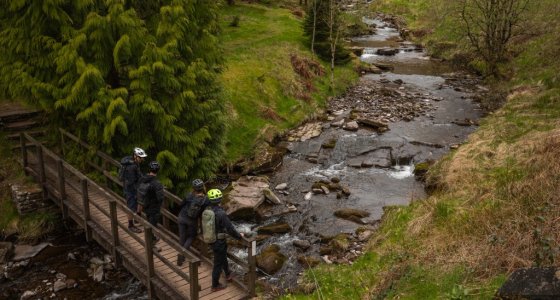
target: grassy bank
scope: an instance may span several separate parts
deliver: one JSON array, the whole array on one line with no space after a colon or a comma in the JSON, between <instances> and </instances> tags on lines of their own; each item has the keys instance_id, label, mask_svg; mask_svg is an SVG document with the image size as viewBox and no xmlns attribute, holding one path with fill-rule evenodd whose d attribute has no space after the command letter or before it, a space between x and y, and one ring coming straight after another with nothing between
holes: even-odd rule
<instances>
[{"instance_id":1,"label":"grassy bank","mask_svg":"<svg viewBox=\"0 0 560 300\"><path fill-rule=\"evenodd\" d=\"M560 217L560 179L560 93L560 63L555 59L560 53L560 25L556 13L560 8L558 2L546 0L538 3L530 2L524 24L526 32L516 38L509 52L510 57L500 67L507 80L488 79L490 87L507 93L503 106L482 120L480 128L457 150L452 152L430 169L427 182L437 187L437 191L426 200L413 203L409 206L387 208L380 230L370 241L368 253L350 266L321 266L305 275L307 283L319 287L312 295L289 295L289 299L319 298L328 299L491 299L499 287L514 270L521 267L556 265L559 259L560 226L557 221ZM452 5L447 1L424 1L380 0L376 8L391 13L403 14L416 38L429 46L432 52L449 59L460 54L469 58L467 64L476 69L480 63L461 37L461 24Z\"/></svg>"},{"instance_id":2,"label":"grassy bank","mask_svg":"<svg viewBox=\"0 0 560 300\"><path fill-rule=\"evenodd\" d=\"M302 18L293 13L290 9L252 4L239 3L234 6L224 6L222 10L222 39L225 52L226 65L222 78L225 97L228 101L229 125L227 162L234 162L244 156L250 155L257 141L285 130L296 125L323 107L328 97L344 90L358 78L351 64L335 69L336 86L334 92L329 90L329 79L328 72L310 80L303 79L295 72L291 62L291 56L312 59L312 54L304 43L302 24ZM238 20L238 26L230 26L236 16ZM324 70L328 70L327 63L322 63Z\"/></svg>"},{"instance_id":3,"label":"grassy bank","mask_svg":"<svg viewBox=\"0 0 560 300\"><path fill-rule=\"evenodd\" d=\"M36 241L54 229L56 218L54 214L47 212L38 212L29 214L23 217L19 215L17 210L11 198L11 192L10 185L14 184L21 185L29 184L30 182L24 175L22 171L21 166L16 160L16 156L12 152L11 148L11 143L6 140L4 134L0 133L0 236L10 236L16 233L20 241L29 242Z\"/></svg>"}]
</instances>

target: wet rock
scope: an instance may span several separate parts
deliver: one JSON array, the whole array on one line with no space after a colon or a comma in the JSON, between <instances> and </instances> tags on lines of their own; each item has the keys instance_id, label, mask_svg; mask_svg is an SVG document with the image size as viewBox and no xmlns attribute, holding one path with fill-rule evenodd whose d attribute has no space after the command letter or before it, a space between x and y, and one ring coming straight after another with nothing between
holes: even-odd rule
<instances>
[{"instance_id":1,"label":"wet rock","mask_svg":"<svg viewBox=\"0 0 560 300\"><path fill-rule=\"evenodd\" d=\"M356 121L360 124L373 128L377 130L383 131L387 131L388 129L388 124L380 120L370 119L364 118L360 118Z\"/></svg>"},{"instance_id":2,"label":"wet rock","mask_svg":"<svg viewBox=\"0 0 560 300\"><path fill-rule=\"evenodd\" d=\"M262 250L260 254L256 256L256 262L258 267L268 274L273 274L277 272L277 271L281 269L286 259L286 256L280 252L280 246L273 244Z\"/></svg>"},{"instance_id":3,"label":"wet rock","mask_svg":"<svg viewBox=\"0 0 560 300\"><path fill-rule=\"evenodd\" d=\"M105 254L104 257L104 262L105 264L109 264L112 263L113 260L111 255L107 254Z\"/></svg>"},{"instance_id":4,"label":"wet rock","mask_svg":"<svg viewBox=\"0 0 560 300\"><path fill-rule=\"evenodd\" d=\"M70 260L76 260L76 257L74 253L70 252L69 254L68 252L67 259Z\"/></svg>"},{"instance_id":5,"label":"wet rock","mask_svg":"<svg viewBox=\"0 0 560 300\"><path fill-rule=\"evenodd\" d=\"M27 291L26 291L21 295L20 300L25 300L30 299L38 294L34 291L29 290Z\"/></svg>"},{"instance_id":6,"label":"wet rock","mask_svg":"<svg viewBox=\"0 0 560 300\"><path fill-rule=\"evenodd\" d=\"M323 261L327 264L329 264L329 265L333 263L326 254L325 256L322 256Z\"/></svg>"},{"instance_id":7,"label":"wet rock","mask_svg":"<svg viewBox=\"0 0 560 300\"><path fill-rule=\"evenodd\" d=\"M560 269L556 267L545 267L541 268L535 267L533 268L525 268L514 271L498 291L496 297L498 299L560 299Z\"/></svg>"},{"instance_id":8,"label":"wet rock","mask_svg":"<svg viewBox=\"0 0 560 300\"><path fill-rule=\"evenodd\" d=\"M40 253L42 250L51 245L50 243L41 243L37 245L16 245L14 249L14 256L12 260L15 261L25 260L33 257Z\"/></svg>"},{"instance_id":9,"label":"wet rock","mask_svg":"<svg viewBox=\"0 0 560 300\"><path fill-rule=\"evenodd\" d=\"M339 183L340 181L340 179L336 177L332 177L334 178L331 178L331 182L334 183Z\"/></svg>"},{"instance_id":10,"label":"wet rock","mask_svg":"<svg viewBox=\"0 0 560 300\"><path fill-rule=\"evenodd\" d=\"M60 279L59 279L54 283L53 288L53 290L55 293L60 291L64 289L66 289L66 282Z\"/></svg>"},{"instance_id":11,"label":"wet rock","mask_svg":"<svg viewBox=\"0 0 560 300\"><path fill-rule=\"evenodd\" d=\"M373 231L367 230L365 230L358 233L357 237L360 242L365 242L369 240L373 234Z\"/></svg>"},{"instance_id":12,"label":"wet rock","mask_svg":"<svg viewBox=\"0 0 560 300\"><path fill-rule=\"evenodd\" d=\"M360 168L362 167L362 163L363 159L359 158L353 158L355 159L351 159L346 162L347 165L354 168Z\"/></svg>"},{"instance_id":13,"label":"wet rock","mask_svg":"<svg viewBox=\"0 0 560 300\"><path fill-rule=\"evenodd\" d=\"M266 199L267 200L271 203L277 205L282 204L282 201L277 197L279 196L275 195L273 191L267 188L265 188L264 190L263 188L263 193Z\"/></svg>"},{"instance_id":14,"label":"wet rock","mask_svg":"<svg viewBox=\"0 0 560 300\"><path fill-rule=\"evenodd\" d=\"M391 49L381 48L383 49L378 49L376 52L376 54L386 56L393 56L399 53L399 49Z\"/></svg>"},{"instance_id":15,"label":"wet rock","mask_svg":"<svg viewBox=\"0 0 560 300\"><path fill-rule=\"evenodd\" d=\"M455 124L459 126L468 126L477 125L474 121L467 118L466 119L460 120L455 120L451 122L451 123Z\"/></svg>"},{"instance_id":16,"label":"wet rock","mask_svg":"<svg viewBox=\"0 0 560 300\"><path fill-rule=\"evenodd\" d=\"M67 279L66 282L66 288L69 289L74 288L78 286L78 282L77 284L76 280L72 279Z\"/></svg>"},{"instance_id":17,"label":"wet rock","mask_svg":"<svg viewBox=\"0 0 560 300\"><path fill-rule=\"evenodd\" d=\"M309 192L305 194L304 199L305 200L310 200L313 194L312 192Z\"/></svg>"},{"instance_id":18,"label":"wet rock","mask_svg":"<svg viewBox=\"0 0 560 300\"><path fill-rule=\"evenodd\" d=\"M373 65L374 65L380 69L386 71L390 71L394 70L394 66L392 66L392 65L379 62L374 62Z\"/></svg>"},{"instance_id":19,"label":"wet rock","mask_svg":"<svg viewBox=\"0 0 560 300\"><path fill-rule=\"evenodd\" d=\"M277 190L283 190L287 189L288 186L287 183L280 183L282 184L278 184L275 188Z\"/></svg>"},{"instance_id":20,"label":"wet rock","mask_svg":"<svg viewBox=\"0 0 560 300\"><path fill-rule=\"evenodd\" d=\"M90 260L90 264L97 265L95 266L99 265L103 265L104 264L103 260L99 259L101 258L96 257L92 257Z\"/></svg>"},{"instance_id":21,"label":"wet rock","mask_svg":"<svg viewBox=\"0 0 560 300\"><path fill-rule=\"evenodd\" d=\"M328 195L330 193L329 188L325 186L321 186L321 188L324 194Z\"/></svg>"},{"instance_id":22,"label":"wet rock","mask_svg":"<svg viewBox=\"0 0 560 300\"><path fill-rule=\"evenodd\" d=\"M343 195L348 196L352 193L350 191L349 188L346 187L342 187L342 191Z\"/></svg>"},{"instance_id":23,"label":"wet rock","mask_svg":"<svg viewBox=\"0 0 560 300\"><path fill-rule=\"evenodd\" d=\"M330 183L328 186L329 190L333 191L337 191L342 189L341 185L338 183Z\"/></svg>"},{"instance_id":24,"label":"wet rock","mask_svg":"<svg viewBox=\"0 0 560 300\"><path fill-rule=\"evenodd\" d=\"M372 73L373 74L381 74L383 71L381 69L374 65L360 65L359 68L358 72L362 74Z\"/></svg>"},{"instance_id":25,"label":"wet rock","mask_svg":"<svg viewBox=\"0 0 560 300\"><path fill-rule=\"evenodd\" d=\"M99 282L103 281L104 277L104 272L103 265L98 265L94 268L93 273L93 280L97 282Z\"/></svg>"},{"instance_id":26,"label":"wet rock","mask_svg":"<svg viewBox=\"0 0 560 300\"><path fill-rule=\"evenodd\" d=\"M424 180L426 175L428 171L430 166L435 162L431 161L426 161L416 164L415 164L413 173L420 181Z\"/></svg>"},{"instance_id":27,"label":"wet rock","mask_svg":"<svg viewBox=\"0 0 560 300\"><path fill-rule=\"evenodd\" d=\"M355 222L359 224L364 224L363 220L361 220L362 218L367 217L371 214L370 213L366 211L362 210L349 208L344 208L346 209L341 209L334 212L334 214L336 217L344 219Z\"/></svg>"},{"instance_id":28,"label":"wet rock","mask_svg":"<svg viewBox=\"0 0 560 300\"><path fill-rule=\"evenodd\" d=\"M355 55L359 57L360 56L361 56L364 50L364 47L351 46L353 47L349 47L349 50L355 54Z\"/></svg>"},{"instance_id":29,"label":"wet rock","mask_svg":"<svg viewBox=\"0 0 560 300\"><path fill-rule=\"evenodd\" d=\"M270 186L267 178L258 176L242 176L236 181L232 183L232 190L225 196L224 207L227 214L234 219L248 219L253 217L257 208L264 202L265 198L263 191Z\"/></svg>"},{"instance_id":30,"label":"wet rock","mask_svg":"<svg viewBox=\"0 0 560 300\"><path fill-rule=\"evenodd\" d=\"M260 227L257 231L260 234L268 234L283 233L287 233L291 231L292 229L290 225L285 222L279 222L273 224Z\"/></svg>"},{"instance_id":31,"label":"wet rock","mask_svg":"<svg viewBox=\"0 0 560 300\"><path fill-rule=\"evenodd\" d=\"M343 196L341 192L337 192L336 197L337 199L341 199L342 197Z\"/></svg>"},{"instance_id":32,"label":"wet rock","mask_svg":"<svg viewBox=\"0 0 560 300\"><path fill-rule=\"evenodd\" d=\"M340 127L344 125L344 121L346 120L342 119L341 120L334 122L331 123L331 126L336 127Z\"/></svg>"},{"instance_id":33,"label":"wet rock","mask_svg":"<svg viewBox=\"0 0 560 300\"><path fill-rule=\"evenodd\" d=\"M59 280L64 280L62 281L66 280L67 276L65 274L61 273L57 273L55 277Z\"/></svg>"},{"instance_id":34,"label":"wet rock","mask_svg":"<svg viewBox=\"0 0 560 300\"><path fill-rule=\"evenodd\" d=\"M359 126L357 122L356 121L353 121L346 123L343 127L344 130L353 131L357 131L359 128Z\"/></svg>"},{"instance_id":35,"label":"wet rock","mask_svg":"<svg viewBox=\"0 0 560 300\"><path fill-rule=\"evenodd\" d=\"M320 188L312 188L313 195L314 194L323 194L323 190Z\"/></svg>"},{"instance_id":36,"label":"wet rock","mask_svg":"<svg viewBox=\"0 0 560 300\"><path fill-rule=\"evenodd\" d=\"M241 164L238 166L242 167L244 175L249 174L258 174L272 172L274 171L281 165L284 153L284 150L274 147L272 147L267 143L263 141L257 145L255 151L255 155L252 159Z\"/></svg>"},{"instance_id":37,"label":"wet rock","mask_svg":"<svg viewBox=\"0 0 560 300\"><path fill-rule=\"evenodd\" d=\"M305 240L295 240L291 243L296 247L299 248L305 251L311 247L311 243L309 241Z\"/></svg>"},{"instance_id":38,"label":"wet rock","mask_svg":"<svg viewBox=\"0 0 560 300\"><path fill-rule=\"evenodd\" d=\"M400 85L404 83L402 79L397 79L393 81L394 83Z\"/></svg>"},{"instance_id":39,"label":"wet rock","mask_svg":"<svg viewBox=\"0 0 560 300\"><path fill-rule=\"evenodd\" d=\"M336 145L337 140L335 139L330 139L322 143L321 147L327 149L331 149L335 147Z\"/></svg>"},{"instance_id":40,"label":"wet rock","mask_svg":"<svg viewBox=\"0 0 560 300\"><path fill-rule=\"evenodd\" d=\"M0 242L0 264L7 262L9 259L13 254L14 247L12 243L10 242Z\"/></svg>"},{"instance_id":41,"label":"wet rock","mask_svg":"<svg viewBox=\"0 0 560 300\"><path fill-rule=\"evenodd\" d=\"M321 261L321 259L317 257L309 256L305 256L301 255L303 256L298 256L297 261L305 268L311 268L317 266Z\"/></svg>"}]
</instances>

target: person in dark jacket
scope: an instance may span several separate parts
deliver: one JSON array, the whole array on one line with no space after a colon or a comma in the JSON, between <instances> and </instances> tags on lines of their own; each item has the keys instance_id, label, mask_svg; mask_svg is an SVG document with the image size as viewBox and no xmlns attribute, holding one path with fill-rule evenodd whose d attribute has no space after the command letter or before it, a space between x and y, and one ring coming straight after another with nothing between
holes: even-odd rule
<instances>
[{"instance_id":1,"label":"person in dark jacket","mask_svg":"<svg viewBox=\"0 0 560 300\"><path fill-rule=\"evenodd\" d=\"M243 237L243 233L239 233L232 224L223 208L219 206L222 199L222 192L218 189L212 189L207 193L210 203L210 207L214 213L215 217L215 223L216 241L209 245L211 245L214 255L214 264L212 274L212 292L224 289L226 287L220 284L219 280L222 270L224 271L227 281L233 281L233 273L230 271L227 259L227 249L226 234L228 234L239 241Z\"/></svg>"},{"instance_id":2,"label":"person in dark jacket","mask_svg":"<svg viewBox=\"0 0 560 300\"><path fill-rule=\"evenodd\" d=\"M148 156L143 149L136 147L133 152L133 155L124 157L121 161L121 168L119 176L121 181L123 182L123 190L125 199L126 199L128 208L134 212L137 212L137 190L139 182L143 175L142 174L140 168L140 163ZM128 227L132 232L139 233L143 231L134 225L133 216L132 214L128 214Z\"/></svg>"},{"instance_id":3,"label":"person in dark jacket","mask_svg":"<svg viewBox=\"0 0 560 300\"><path fill-rule=\"evenodd\" d=\"M192 183L193 191L187 195L180 205L180 210L178 219L180 243L187 251L198 234L198 222L204 209L211 204L210 203L207 198L204 183L201 179L195 179ZM177 265L180 266L184 263L185 257L180 253L177 258Z\"/></svg>"},{"instance_id":4,"label":"person in dark jacket","mask_svg":"<svg viewBox=\"0 0 560 300\"><path fill-rule=\"evenodd\" d=\"M138 191L138 206L137 213L140 214L144 211L146 215L148 222L156 228L160 218L161 206L164 200L164 187L156 177L160 167L159 163L156 161L149 162L149 173L140 180ZM154 236L154 242L160 240Z\"/></svg>"}]
</instances>

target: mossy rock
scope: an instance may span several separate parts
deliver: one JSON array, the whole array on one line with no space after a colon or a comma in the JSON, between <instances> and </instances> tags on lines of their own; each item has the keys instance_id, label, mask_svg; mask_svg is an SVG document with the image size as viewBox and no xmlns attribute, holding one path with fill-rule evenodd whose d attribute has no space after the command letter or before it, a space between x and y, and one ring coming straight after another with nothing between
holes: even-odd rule
<instances>
[{"instance_id":1,"label":"mossy rock","mask_svg":"<svg viewBox=\"0 0 560 300\"><path fill-rule=\"evenodd\" d=\"M337 191L342 190L342 186L338 183L330 183L328 186L329 190L333 191Z\"/></svg>"},{"instance_id":2,"label":"mossy rock","mask_svg":"<svg viewBox=\"0 0 560 300\"><path fill-rule=\"evenodd\" d=\"M297 261L305 268L311 268L317 266L320 262L321 264L321 259L317 257L300 255L302 256L298 256Z\"/></svg>"},{"instance_id":3,"label":"mossy rock","mask_svg":"<svg viewBox=\"0 0 560 300\"><path fill-rule=\"evenodd\" d=\"M281 269L285 262L287 258L284 254L280 253L280 248L277 244L273 244L264 248L259 255L256 256L256 262L258 267L268 274L273 274L277 272Z\"/></svg>"},{"instance_id":4,"label":"mossy rock","mask_svg":"<svg viewBox=\"0 0 560 300\"><path fill-rule=\"evenodd\" d=\"M350 241L348 235L343 233L339 234L332 239L329 243L329 244L335 252L344 252L348 249L350 245Z\"/></svg>"},{"instance_id":5,"label":"mossy rock","mask_svg":"<svg viewBox=\"0 0 560 300\"><path fill-rule=\"evenodd\" d=\"M285 222L278 222L280 223L276 223L269 225L264 226L259 228L257 231L260 234L270 234L283 233L287 233L291 231L292 229L290 225Z\"/></svg>"},{"instance_id":6,"label":"mossy rock","mask_svg":"<svg viewBox=\"0 0 560 300\"><path fill-rule=\"evenodd\" d=\"M334 215L339 218L345 219L360 224L365 224L365 222L361 219L367 217L371 214L370 213L365 211L356 209L348 208L343 208L345 209L341 209L334 212Z\"/></svg>"},{"instance_id":7,"label":"mossy rock","mask_svg":"<svg viewBox=\"0 0 560 300\"><path fill-rule=\"evenodd\" d=\"M333 177L332 179L331 177L331 182L336 184L340 182L340 179L337 177Z\"/></svg>"},{"instance_id":8,"label":"mossy rock","mask_svg":"<svg viewBox=\"0 0 560 300\"><path fill-rule=\"evenodd\" d=\"M327 149L331 149L335 147L337 142L337 140L335 139L330 139L328 140L324 142L323 141L322 148Z\"/></svg>"},{"instance_id":9,"label":"mossy rock","mask_svg":"<svg viewBox=\"0 0 560 300\"><path fill-rule=\"evenodd\" d=\"M321 247L320 245L319 254L322 255L328 255L333 253L333 248L330 246L322 245Z\"/></svg>"}]
</instances>

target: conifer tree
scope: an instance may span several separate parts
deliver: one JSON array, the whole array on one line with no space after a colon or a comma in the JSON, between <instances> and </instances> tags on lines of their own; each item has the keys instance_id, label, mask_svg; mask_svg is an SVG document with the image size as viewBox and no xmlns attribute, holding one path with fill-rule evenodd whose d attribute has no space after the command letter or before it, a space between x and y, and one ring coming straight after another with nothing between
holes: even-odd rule
<instances>
[{"instance_id":1,"label":"conifer tree","mask_svg":"<svg viewBox=\"0 0 560 300\"><path fill-rule=\"evenodd\" d=\"M220 90L216 79L222 63L222 57L216 35L219 31L217 15L217 1L193 0L146 1L112 0L99 1L83 0L0 0L0 48L4 49L0 61L0 89L6 97L28 100L46 110L54 126L64 126L100 149L118 156L129 154L135 145L148 149L151 159L157 159L162 165L161 175L163 183L181 190L195 177L208 178L219 166L224 149L224 106L219 97Z\"/></svg>"}]
</instances>

